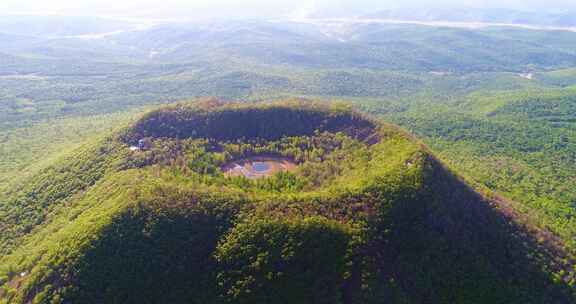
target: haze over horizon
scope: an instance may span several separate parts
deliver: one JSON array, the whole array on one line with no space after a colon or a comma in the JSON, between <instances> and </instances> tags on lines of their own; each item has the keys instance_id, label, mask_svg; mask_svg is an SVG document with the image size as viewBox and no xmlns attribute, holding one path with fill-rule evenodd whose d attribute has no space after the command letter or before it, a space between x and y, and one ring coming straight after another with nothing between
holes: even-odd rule
<instances>
[{"instance_id":1,"label":"haze over horizon","mask_svg":"<svg viewBox=\"0 0 576 304\"><path fill-rule=\"evenodd\" d=\"M547 11L551 12L572 10L576 10L576 3L569 0L553 0L544 2L537 0L441 0L437 1L409 0L402 1L398 0L379 1L369 0L341 0L337 1L321 0L280 0L272 2L261 0L246 0L242 1L224 0L197 0L193 1L175 0L164 0L162 7L158 7L158 2L150 0L125 0L121 2L108 0L84 0L80 1L62 0L45 1L31 0L5 0L0 3L0 15L24 14L47 15L92 16L98 16L134 18L181 19L234 18L252 18L305 17L314 15L331 16L350 16L361 15L387 9L416 8L498 8L528 11Z\"/></svg>"}]
</instances>

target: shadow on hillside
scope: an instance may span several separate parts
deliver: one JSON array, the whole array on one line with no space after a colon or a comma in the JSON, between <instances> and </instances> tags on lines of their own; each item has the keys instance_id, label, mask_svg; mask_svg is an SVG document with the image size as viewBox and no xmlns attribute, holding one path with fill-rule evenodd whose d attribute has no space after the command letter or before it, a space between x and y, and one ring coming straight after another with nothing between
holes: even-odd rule
<instances>
[{"instance_id":1,"label":"shadow on hillside","mask_svg":"<svg viewBox=\"0 0 576 304\"><path fill-rule=\"evenodd\" d=\"M559 252L539 244L535 236L529 233L508 214L496 208L496 203L488 201L452 174L437 161L433 159L426 178L428 187L420 200L395 205L404 207L395 208L389 228L391 232L386 244L380 244L377 258L381 272L380 277L385 283L381 303L482 303L560 303L575 303L574 290L562 282L555 284L547 270L563 268L557 262Z\"/></svg>"}]
</instances>

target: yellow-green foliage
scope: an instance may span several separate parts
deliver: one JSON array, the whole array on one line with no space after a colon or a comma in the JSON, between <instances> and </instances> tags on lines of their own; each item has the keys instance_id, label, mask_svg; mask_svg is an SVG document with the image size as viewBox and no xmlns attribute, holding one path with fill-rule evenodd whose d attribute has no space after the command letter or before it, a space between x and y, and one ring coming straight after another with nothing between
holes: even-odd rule
<instances>
[{"instance_id":1,"label":"yellow-green foliage","mask_svg":"<svg viewBox=\"0 0 576 304\"><path fill-rule=\"evenodd\" d=\"M132 127L76 153L74 157L44 172L18 194L7 212L14 219L31 213L39 218L30 231L15 221L1 226L18 240L6 248L0 260L0 297L11 303L410 303L427 301L465 303L540 303L552 296L571 300L571 289L553 278L542 249L506 218L444 168L423 146L395 127L369 120L345 106L329 107L319 104L286 103L245 106L212 104L169 108L147 115ZM226 178L219 169L223 162L260 153L269 153L291 157L299 162L299 169L260 181ZM234 128L233 121L221 120L221 115L256 119L262 126L235 130L212 137L210 122ZM145 134L151 145L144 151L129 153L127 145ZM187 133L176 128L181 124L187 127L205 124L203 132ZM266 117L289 116L286 127L277 119L268 130ZM282 137L282 128L288 128L301 118L301 127ZM50 207L45 214L34 203Z\"/></svg>"}]
</instances>

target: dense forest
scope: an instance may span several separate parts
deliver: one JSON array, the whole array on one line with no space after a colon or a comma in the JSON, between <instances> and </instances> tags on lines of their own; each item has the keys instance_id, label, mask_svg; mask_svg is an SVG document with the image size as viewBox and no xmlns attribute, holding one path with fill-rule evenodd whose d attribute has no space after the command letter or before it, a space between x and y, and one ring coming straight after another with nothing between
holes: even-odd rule
<instances>
[{"instance_id":1,"label":"dense forest","mask_svg":"<svg viewBox=\"0 0 576 304\"><path fill-rule=\"evenodd\" d=\"M399 24L353 23L337 26L291 22L238 22L229 23L162 25L147 30L126 32L99 39L73 38L81 28L52 39L40 38L44 33L23 33L24 27L0 28L0 108L0 298L7 303L84 301L121 303L194 302L271 302L270 290L298 279L301 284L286 289L287 302L313 302L372 303L375 298L394 303L572 303L576 222L576 76L573 32L497 27L468 29ZM230 160L264 154L290 158L299 169L261 180L225 177L220 167ZM314 263L327 277L311 276L301 269L322 256L326 264ZM134 154L127 149L145 137L151 149ZM178 285L191 271L198 275L198 286ZM138 298L126 291L129 286L148 291ZM308 104L302 100L329 100L332 106ZM283 106L257 102L289 99ZM373 116L369 120L341 100ZM271 243L250 244L267 235ZM173 104L181 100L203 100L199 103ZM151 287L162 280L163 294ZM423 143L416 143L407 133L415 134ZM398 124L405 132L380 121ZM223 106L229 99L242 102ZM311 253L305 248L326 248Z\"/></svg>"},{"instance_id":2,"label":"dense forest","mask_svg":"<svg viewBox=\"0 0 576 304\"><path fill-rule=\"evenodd\" d=\"M574 298L570 252L547 243L513 214L499 210L498 202L476 192L442 165L427 149L402 130L367 117L340 103L325 104L296 100L281 103L233 104L210 101L162 108L92 144L36 175L26 186L11 195L2 212L0 297L9 303L156 303L160 302L183 303L377 303L388 302L541 303L553 298L566 303ZM245 177L226 177L220 168L231 160L261 154L286 156L298 164L297 171L278 173L270 178L253 180ZM147 146L139 150L128 149L136 139L146 138Z\"/></svg>"}]
</instances>

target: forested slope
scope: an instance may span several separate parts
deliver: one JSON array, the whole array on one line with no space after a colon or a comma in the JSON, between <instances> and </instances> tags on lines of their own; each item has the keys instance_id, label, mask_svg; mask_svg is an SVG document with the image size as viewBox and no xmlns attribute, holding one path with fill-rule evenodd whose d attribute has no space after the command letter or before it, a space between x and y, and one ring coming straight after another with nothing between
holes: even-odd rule
<instances>
[{"instance_id":1,"label":"forested slope","mask_svg":"<svg viewBox=\"0 0 576 304\"><path fill-rule=\"evenodd\" d=\"M254 21L204 24L171 24L94 39L69 38L42 39L43 33L22 34L27 28L2 28L0 56L0 215L7 220L0 223L2 255L12 252L5 265L10 293L24 297L20 286L33 286L29 294L36 295L46 282L13 279L29 270L55 244L69 244L77 258L86 252L75 244L78 239L100 238L98 227L106 227L118 213L129 212L127 218L144 225L138 214L166 207L134 207L138 199L127 193L154 184L166 184L164 192L143 195L152 200L181 187L186 197L205 197L203 193L189 193L189 188L213 187L221 192L222 176L214 177L223 161L255 153L277 153L294 159L302 166L299 178L290 173L255 183L233 180L233 191L267 193L323 189L326 184L362 181L364 171L352 170L361 163L342 161L347 155L366 160L370 154L361 144L373 143L345 130L320 128L331 132L263 141L254 139L229 142L216 150L211 141L154 139L156 148L135 158L128 157L127 145L154 133L144 128L128 142L112 129L129 125L138 129L145 122L129 123L151 107L184 99L212 96L246 102L292 97L349 101L364 110L403 127L420 137L435 155L477 189L496 192L507 216L480 208L470 214L490 219L476 223L467 212L443 208L447 216L436 217L432 206L413 219L421 229L402 227L410 237L451 240L482 240L489 234L481 223L506 222L511 216L519 226L496 225L499 243L519 244L508 239L509 235L523 235L529 248L491 244L499 250L489 251L484 243L470 249L427 249L431 244L414 241L414 248L397 241L398 248L430 252L429 263L439 267L424 266L416 255L400 271L415 270L387 280L387 295L418 302L441 296L428 288L446 290L455 287L444 300L452 303L466 294L490 302L515 299L541 300L553 294L563 304L561 280L570 286L570 267L554 262L555 257L574 253L575 157L575 86L574 32L493 27L472 29L362 22L266 22ZM483 287L475 288L466 276L476 269L456 274L439 260L435 250L450 251L451 260L468 262L457 253L461 250L489 258L487 269L505 269L511 273L525 252L538 252L517 271L540 282L538 287L525 288L525 281L496 270L494 276L474 277ZM316 226L330 226L340 242L358 231L358 227L336 227L329 216L329 220L313 218L310 222L277 223L252 231L248 224L238 227L253 238L273 230L285 235L301 229L317 231ZM449 273L460 279L443 283L437 278L422 275L423 281L410 280L414 273ZM99 222L86 214L82 225L73 224L87 211L109 217ZM438 189L466 189L456 178ZM516 285L491 297L479 291ZM95 258L91 267L106 269L109 260ZM500 260L500 251L519 252L512 260ZM458 192L469 201L482 200L467 190ZM170 208L165 219L181 217ZM150 115L162 118L168 108ZM220 129L246 130L225 124ZM402 263L393 255L386 258L394 263ZM177 127L164 135L180 134ZM229 290L239 289L227 279ZM394 148L380 152L390 157ZM460 224L457 218L466 218L469 224ZM60 288L51 286L47 297ZM105 235L111 240L118 235L113 232ZM436 178L443 181L448 178L440 173ZM457 199L443 198L446 203ZM343 247L331 248L338 253Z\"/></svg>"},{"instance_id":2,"label":"forested slope","mask_svg":"<svg viewBox=\"0 0 576 304\"><path fill-rule=\"evenodd\" d=\"M2 285L0 296L7 303L161 303L295 303L488 303L569 303L574 300L570 253L559 243L540 238L545 232L526 222L502 201L477 193L436 159L427 148L396 127L366 117L344 104L329 105L299 101L257 104L223 104L213 101L169 107L147 114L131 126L79 151L40 174L10 200L7 218L30 217L33 223L4 222L2 235L14 240L2 249L0 281ZM219 168L229 160L270 153L294 159L299 169L260 180L224 176ZM142 137L150 143L146 150L129 152L128 146ZM47 208L35 209L39 201ZM248 118L248 128L241 123Z\"/></svg>"}]
</instances>

